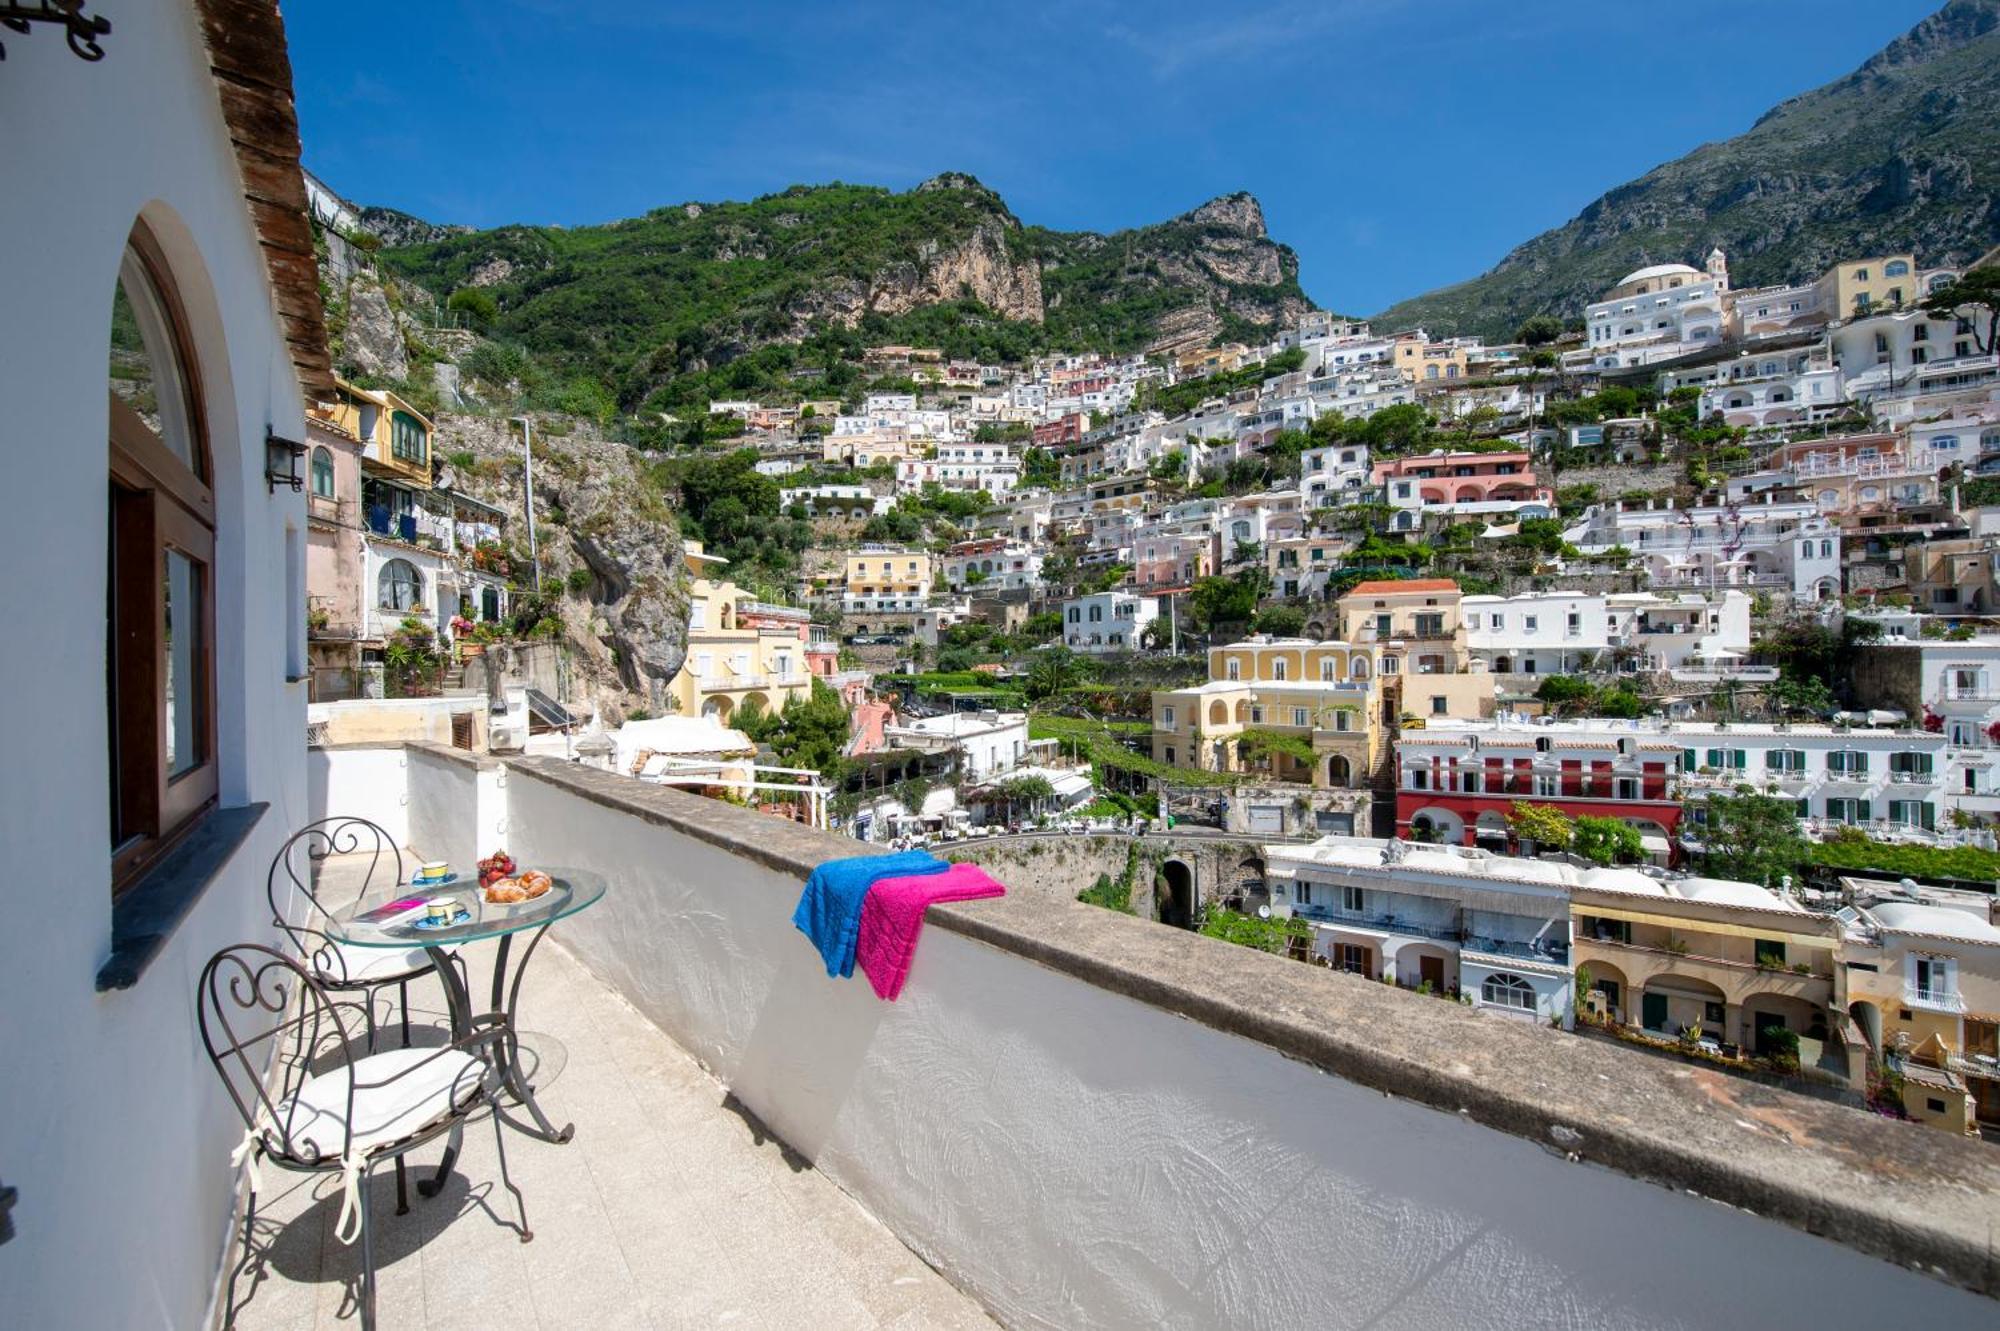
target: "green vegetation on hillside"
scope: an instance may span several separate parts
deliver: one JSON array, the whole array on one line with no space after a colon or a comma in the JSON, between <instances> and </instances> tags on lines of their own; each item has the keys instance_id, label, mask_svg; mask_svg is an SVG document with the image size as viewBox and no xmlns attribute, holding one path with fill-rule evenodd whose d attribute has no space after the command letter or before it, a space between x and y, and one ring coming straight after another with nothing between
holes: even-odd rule
<instances>
[{"instance_id":1,"label":"green vegetation on hillside","mask_svg":"<svg viewBox=\"0 0 2000 1331\"><path fill-rule=\"evenodd\" d=\"M391 273L426 290L502 346L474 373L496 383L593 383L618 410L674 410L728 395L857 396L864 386L858 360L867 345L910 344L937 347L953 358L1012 362L1050 351L1137 352L1158 337L1161 317L1194 306L1213 316L1222 337L1248 336L1310 306L1297 283L1296 256L1265 238L1254 202L1240 195L1167 222L1105 236L1021 226L997 195L966 176L949 176L902 193L860 185L797 186L752 201L670 206L633 219L586 227L507 226L485 231L419 232L420 243L382 249L379 260ZM931 265L953 252L971 255L994 279L987 294L1013 318L979 302L968 285L955 293L932 288ZM1273 278L1267 283L1231 281L1224 272Z\"/></svg>"}]
</instances>

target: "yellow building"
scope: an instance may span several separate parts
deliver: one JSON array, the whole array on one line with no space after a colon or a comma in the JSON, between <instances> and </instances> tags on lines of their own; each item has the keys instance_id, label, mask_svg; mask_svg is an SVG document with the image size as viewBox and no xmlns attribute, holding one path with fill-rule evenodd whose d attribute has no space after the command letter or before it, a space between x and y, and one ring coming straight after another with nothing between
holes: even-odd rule
<instances>
[{"instance_id":1,"label":"yellow building","mask_svg":"<svg viewBox=\"0 0 2000 1331\"><path fill-rule=\"evenodd\" d=\"M871 545L845 553L841 604L843 613L901 613L922 610L930 598L934 580L932 556L923 550Z\"/></svg>"},{"instance_id":2,"label":"yellow building","mask_svg":"<svg viewBox=\"0 0 2000 1331\"><path fill-rule=\"evenodd\" d=\"M1845 319L1877 310L1917 304L1923 297L1919 284L1919 273L1913 253L1859 259L1835 264L1815 282L1815 292L1819 309L1832 319Z\"/></svg>"},{"instance_id":3,"label":"yellow building","mask_svg":"<svg viewBox=\"0 0 2000 1331\"><path fill-rule=\"evenodd\" d=\"M315 413L364 444L363 461L369 472L387 475L426 489L430 487L433 426L430 420L397 395L386 389L364 389L337 379L335 400L318 408Z\"/></svg>"},{"instance_id":4,"label":"yellow building","mask_svg":"<svg viewBox=\"0 0 2000 1331\"><path fill-rule=\"evenodd\" d=\"M1449 381L1458 381L1467 377L1467 347L1453 342L1432 342L1422 334L1407 334L1397 338L1392 346L1392 364L1413 383L1419 385Z\"/></svg>"},{"instance_id":5,"label":"yellow building","mask_svg":"<svg viewBox=\"0 0 2000 1331\"><path fill-rule=\"evenodd\" d=\"M755 702L768 712L780 711L790 698L809 696L811 677L806 661L805 617L800 613L758 604L720 574L728 560L705 554L700 542L686 541L683 554L692 580L686 655L682 668L668 685L670 705L678 714L707 716L727 725L742 707Z\"/></svg>"},{"instance_id":6,"label":"yellow building","mask_svg":"<svg viewBox=\"0 0 2000 1331\"><path fill-rule=\"evenodd\" d=\"M1806 911L1789 898L1749 883L1699 878L1655 880L1623 875L1572 889L1572 963L1587 988L1584 1005L1596 1018L1664 1038L1681 1039L1698 1026L1702 1042L1748 1057L1772 1054L1786 1042L1778 1027L1798 1038L1797 1056L1807 1075L1842 1083L1859 1078L1864 1070L1863 1051L1844 1040L1845 971L1837 963L1842 926L1836 917Z\"/></svg>"},{"instance_id":7,"label":"yellow building","mask_svg":"<svg viewBox=\"0 0 2000 1331\"><path fill-rule=\"evenodd\" d=\"M1862 908L1843 949L1849 1011L1863 1038L1903 1075L1903 1107L1913 1118L1953 1132L1984 1131L2000 1137L2000 929L1993 923L1991 898L1925 889L1925 899L1902 897L1876 900ZM1884 884L1861 885L1879 892Z\"/></svg>"},{"instance_id":8,"label":"yellow building","mask_svg":"<svg viewBox=\"0 0 2000 1331\"><path fill-rule=\"evenodd\" d=\"M1366 788L1384 754L1375 666L1369 648L1347 643L1259 636L1210 650L1207 684L1153 694L1153 758L1168 765L1211 772L1260 772L1275 780L1339 789ZM1310 745L1310 762L1298 741Z\"/></svg>"},{"instance_id":9,"label":"yellow building","mask_svg":"<svg viewBox=\"0 0 2000 1331\"><path fill-rule=\"evenodd\" d=\"M1480 719L1496 714L1496 687L1492 676L1482 671L1472 674L1458 585L1450 579L1369 580L1354 585L1337 603L1341 638L1372 648L1385 693L1400 717Z\"/></svg>"}]
</instances>

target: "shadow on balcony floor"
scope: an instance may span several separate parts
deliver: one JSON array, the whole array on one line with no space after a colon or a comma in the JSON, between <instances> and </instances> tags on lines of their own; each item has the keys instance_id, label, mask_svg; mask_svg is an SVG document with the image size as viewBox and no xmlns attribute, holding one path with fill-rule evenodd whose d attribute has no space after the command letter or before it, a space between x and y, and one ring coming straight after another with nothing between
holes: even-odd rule
<instances>
[{"instance_id":1,"label":"shadow on balcony floor","mask_svg":"<svg viewBox=\"0 0 2000 1331\"><path fill-rule=\"evenodd\" d=\"M513 1233L511 1201L500 1187L491 1125L483 1115L466 1129L464 1154L443 1196L418 1197L414 1176L435 1166L441 1146L413 1156L409 1215L396 1216L393 1172L385 1165L374 1176L379 1325L385 1328L679 1328L683 1327L966 1328L993 1326L984 1311L779 1140L669 1038L600 984L558 946L539 948L525 981L521 1012L525 1043L543 1065L537 1095L556 1123L575 1121L574 1141L553 1147L510 1132L506 1145L513 1179L525 1191L534 1241L523 1246ZM252 1245L231 1250L233 1326L256 1329L359 1326L354 1297L362 1251L332 1237L340 1202L336 1177L295 1175L267 1167ZM413 989L414 1043L439 1043L444 1022L442 993L431 980ZM468 950L475 995L491 973L488 945ZM392 1048L397 1038L391 1019L383 1039Z\"/></svg>"}]
</instances>

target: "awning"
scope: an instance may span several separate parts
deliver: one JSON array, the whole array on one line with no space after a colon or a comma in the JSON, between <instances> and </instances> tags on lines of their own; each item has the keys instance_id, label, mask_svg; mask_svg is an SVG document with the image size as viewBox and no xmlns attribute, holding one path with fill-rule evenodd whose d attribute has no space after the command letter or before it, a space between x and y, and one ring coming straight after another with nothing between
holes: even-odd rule
<instances>
[{"instance_id":1,"label":"awning","mask_svg":"<svg viewBox=\"0 0 2000 1331\"><path fill-rule=\"evenodd\" d=\"M1642 834L1639 839L1642 849L1650 853L1671 853L1671 844L1668 838L1662 835Z\"/></svg>"}]
</instances>

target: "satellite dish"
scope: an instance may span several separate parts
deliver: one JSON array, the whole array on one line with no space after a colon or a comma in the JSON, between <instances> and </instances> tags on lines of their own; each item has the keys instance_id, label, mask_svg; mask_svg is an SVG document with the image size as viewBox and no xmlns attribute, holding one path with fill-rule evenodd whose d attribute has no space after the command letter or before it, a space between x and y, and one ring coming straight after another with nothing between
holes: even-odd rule
<instances>
[{"instance_id":1,"label":"satellite dish","mask_svg":"<svg viewBox=\"0 0 2000 1331\"><path fill-rule=\"evenodd\" d=\"M1271 916L1271 908L1267 905L1260 905L1257 910L1257 914L1260 919L1268 920Z\"/></svg>"}]
</instances>

